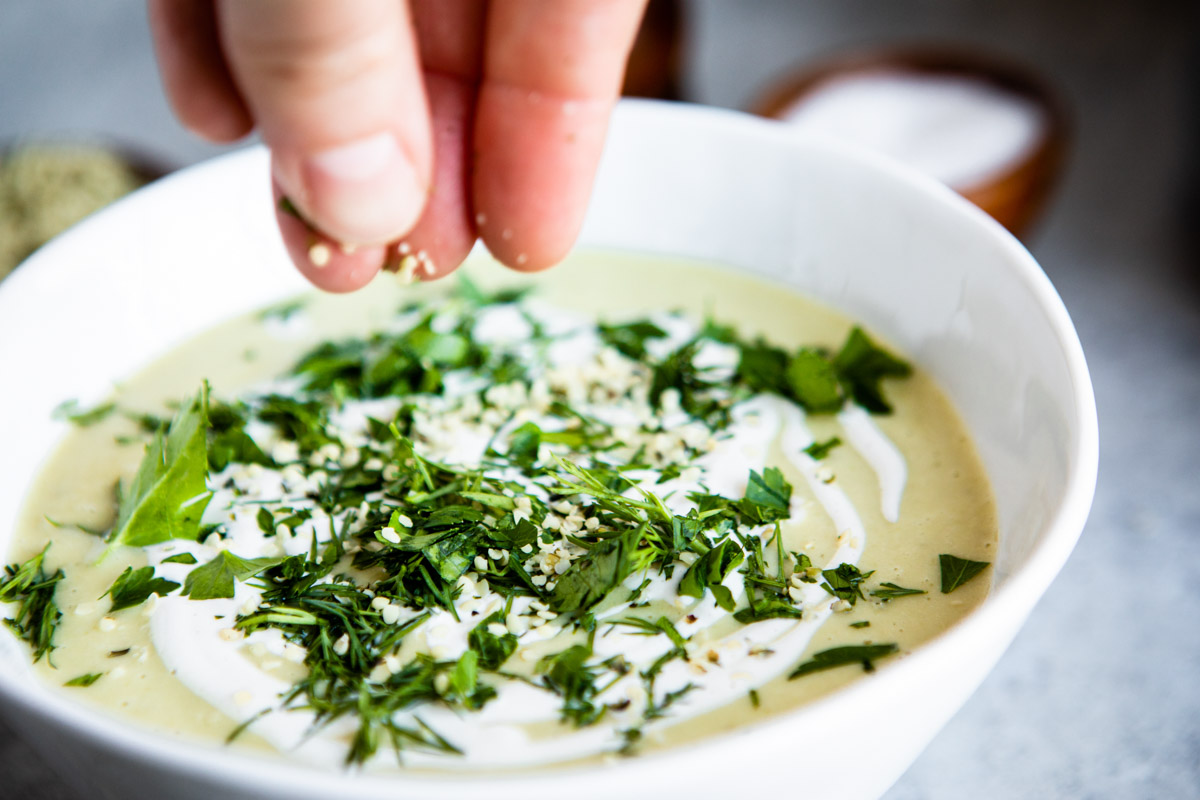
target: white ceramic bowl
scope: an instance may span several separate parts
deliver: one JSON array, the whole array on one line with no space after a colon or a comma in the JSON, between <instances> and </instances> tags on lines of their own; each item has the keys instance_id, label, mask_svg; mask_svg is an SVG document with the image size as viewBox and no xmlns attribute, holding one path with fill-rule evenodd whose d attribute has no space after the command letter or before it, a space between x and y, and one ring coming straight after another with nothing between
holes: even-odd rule
<instances>
[{"instance_id":1,"label":"white ceramic bowl","mask_svg":"<svg viewBox=\"0 0 1200 800\"><path fill-rule=\"evenodd\" d=\"M0 635L0 706L11 724L88 796L198 798L488 797L497 800L536 797L604 798L650 796L745 797L800 793L807 797L875 798L894 782L991 669L1065 561L1081 530L1092 499L1097 466L1097 427L1092 390L1080 345L1059 297L1030 255L997 224L946 188L881 159L828 143L798 140L794 131L758 119L716 110L635 101L619 107L581 243L719 261L794 287L841 309L900 346L938 379L965 417L992 481L999 510L1000 540L992 593L980 608L944 634L865 680L794 712L689 746L598 767L548 770L504 778L365 777L269 763L226 750L187 746L111 721L42 688L29 673L26 653L9 635ZM100 399L118 379L223 317L271 302L302 288L274 235L265 151L251 149L174 174L88 220L40 251L0 288L0 438L0 553L36 469L64 430L49 414L63 398ZM901 736L872 720L903 720Z\"/></svg>"}]
</instances>

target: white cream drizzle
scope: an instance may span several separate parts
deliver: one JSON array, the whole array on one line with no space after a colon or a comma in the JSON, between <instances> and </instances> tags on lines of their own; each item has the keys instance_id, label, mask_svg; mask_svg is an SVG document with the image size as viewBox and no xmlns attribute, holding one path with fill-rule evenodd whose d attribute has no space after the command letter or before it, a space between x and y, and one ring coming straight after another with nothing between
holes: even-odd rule
<instances>
[{"instance_id":1,"label":"white cream drizzle","mask_svg":"<svg viewBox=\"0 0 1200 800\"><path fill-rule=\"evenodd\" d=\"M808 484L819 505L838 531L836 550L825 568L858 563L867 539L864 526L852 503L820 464L802 451L814 441L801 409L780 398L760 395L736 407L726 436L692 464L700 468L700 479L677 478L653 487L675 514L693 507L686 494L702 487L725 496L742 496L750 469L761 470L775 441ZM537 765L578 758L612 748L619 730L635 723L647 700L635 671L610 686L600 698L607 702L629 699L627 710L608 715L598 724L532 743L523 725L558 719L560 698L516 680L500 683L497 698L469 718L435 705L420 708L419 717L465 752L454 760L455 768ZM242 722L267 709L275 709L288 684L259 670L240 648L269 637L238 639L226 633L241 608L257 604L258 591L239 583L234 600L193 601L179 596L161 598L150 619L153 644L165 664L189 689L235 721ZM689 647L690 655L718 654L718 665L703 658L670 661L660 674L655 691L666 694L691 682L700 686L674 705L665 724L676 724L731 702L795 666L817 629L830 615L834 599L817 584L801 584L803 619L772 619L744 626L722 638ZM892 522L897 519L906 476L904 458L861 408L849 406L837 416L849 443L874 470L879 480L883 515ZM281 751L311 762L337 764L344 758L344 727L333 726L311 733L312 713L302 711L267 714L250 725L253 731ZM236 511L223 546L245 558L306 552L315 534L318 542L329 539L329 518L301 526L294 537L265 537L251 513ZM459 623L447 612L437 611L414 633L437 658L454 659L467 649L467 633L484 617L502 607L499 594L464 594L478 615L465 614ZM675 595L684 570L677 568L672 578L657 578L644 590L642 598L673 600L684 616L675 627L687 638L728 617L709 592L700 600ZM593 646L598 658L621 654L632 663L645 665L671 647L665 637L637 636L617 626L600 624ZM167 556L187 549L202 563L216 555L218 549L197 543L173 542L148 549L151 562L162 576L182 582L190 566L160 562ZM528 322L510 309L488 309L477 320L476 336L502 339L528 328ZM549 356L555 366L577 365L595 356L599 343L594 336L580 335L567 338ZM366 403L347 402L335 422L352 437L357 432L391 400ZM244 481L262 497L286 495L287 482L271 470L261 470ZM486 442L469 433L451 452L461 464L478 458ZM554 621L521 633L519 651L559 633L561 624ZM217 491L205 518L229 520L230 493ZM659 321L676 347L693 334L671 316ZM724 581L741 607L746 594L741 573L735 570ZM729 353L717 345L704 355L714 368L732 367ZM407 764L445 765L445 756L405 753ZM630 609L626 602L597 613L598 622L610 621ZM560 332L579 327L579 318L555 314L553 324ZM530 598L518 598L513 615L528 609ZM641 574L629 577L625 585L632 590L642 582ZM766 525L759 533L765 542L774 530ZM794 517L808 512L798 505Z\"/></svg>"}]
</instances>

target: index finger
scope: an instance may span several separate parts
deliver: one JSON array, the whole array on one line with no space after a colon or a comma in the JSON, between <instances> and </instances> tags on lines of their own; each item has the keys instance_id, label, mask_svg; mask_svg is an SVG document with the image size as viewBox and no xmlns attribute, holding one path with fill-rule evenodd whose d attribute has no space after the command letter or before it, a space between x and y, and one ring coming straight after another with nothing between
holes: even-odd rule
<instances>
[{"instance_id":1,"label":"index finger","mask_svg":"<svg viewBox=\"0 0 1200 800\"><path fill-rule=\"evenodd\" d=\"M509 266L524 270L542 269L560 261L572 246L582 223L613 106L618 98L625 64L646 0L508 0L489 5L483 73L475 125L476 171L472 185L478 232L494 255Z\"/></svg>"}]
</instances>

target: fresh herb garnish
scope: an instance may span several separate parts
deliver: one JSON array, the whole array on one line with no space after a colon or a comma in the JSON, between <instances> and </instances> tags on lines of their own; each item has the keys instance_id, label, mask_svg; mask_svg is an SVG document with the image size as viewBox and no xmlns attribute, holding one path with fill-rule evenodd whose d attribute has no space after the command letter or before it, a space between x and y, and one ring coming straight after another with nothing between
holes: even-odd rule
<instances>
[{"instance_id":1,"label":"fresh herb garnish","mask_svg":"<svg viewBox=\"0 0 1200 800\"><path fill-rule=\"evenodd\" d=\"M116 409L116 404L112 402L106 402L89 409L80 408L77 400L71 399L60 404L52 411L52 418L56 420L65 420L80 427L88 427L107 419Z\"/></svg>"},{"instance_id":2,"label":"fresh herb garnish","mask_svg":"<svg viewBox=\"0 0 1200 800\"><path fill-rule=\"evenodd\" d=\"M874 571L862 572L855 565L843 563L834 569L827 569L822 571L824 582L820 585L828 592L853 607L859 599L863 599L862 583L874 573Z\"/></svg>"},{"instance_id":3,"label":"fresh herb garnish","mask_svg":"<svg viewBox=\"0 0 1200 800\"><path fill-rule=\"evenodd\" d=\"M200 529L200 520L211 496L205 481L207 473L207 429L208 389L206 384L196 395L184 404L165 431L160 429L151 442L132 483L121 490L117 519L109 539L112 545L146 546L175 538L196 539Z\"/></svg>"},{"instance_id":4,"label":"fresh herb garnish","mask_svg":"<svg viewBox=\"0 0 1200 800\"><path fill-rule=\"evenodd\" d=\"M282 321L286 321L303 310L306 304L306 300L302 298L298 298L285 301L266 308L260 311L257 316L260 321L277 320Z\"/></svg>"},{"instance_id":5,"label":"fresh herb garnish","mask_svg":"<svg viewBox=\"0 0 1200 800\"><path fill-rule=\"evenodd\" d=\"M202 600L220 598L233 598L235 591L235 580L244 581L281 562L282 558L265 558L243 559L227 551L222 551L219 555L207 563L194 569L186 576L182 594L194 600Z\"/></svg>"},{"instance_id":6,"label":"fresh herb garnish","mask_svg":"<svg viewBox=\"0 0 1200 800\"><path fill-rule=\"evenodd\" d=\"M667 353L665 329L647 320L599 326L595 375L569 376L545 358L555 337L528 307L516 307L534 333L518 346L477 340L474 323L485 305L519 302L524 290L483 291L465 279L454 297L437 309L408 304L397 327L362 338L321 343L298 360L282 387L232 403L209 399L206 385L168 422L149 414L135 420L152 438L136 478L122 490L112 544L148 545L182 537L223 548L206 564L184 551L163 561L192 566L180 594L198 600L235 597L237 581L252 582L262 601L230 621L241 632L275 629L307 669L278 706L311 710L315 729L351 720L347 763L365 762L383 747L457 754L458 748L415 715L430 704L465 713L483 708L506 681L524 681L559 696L562 720L578 728L626 711L632 701L603 694L618 681L640 682L645 705L620 720L623 753L638 746L646 724L663 717L696 686L679 678L689 645L680 628L642 593L653 581L679 578L679 593L735 610L735 595L724 584L736 569L748 604L731 615L740 623L803 617L795 581L817 582L850 605L862 597L866 575L848 563L823 572L797 552L789 575L783 522L790 517L793 488L776 467L750 472L742 498L708 493L698 456L715 448L738 403L757 392L775 392L815 413L834 413L850 398L884 408L879 382L906 369L855 329L837 356L819 347L788 351L761 340L750 342L711 320L692 338ZM592 647L600 624L624 627L670 644L650 665L597 657ZM126 569L108 591L116 611L180 588L147 567ZM449 657L414 649L408 637L429 620L449 617L469 627L466 650ZM526 629L545 624L573 631L570 645L529 667L512 658ZM827 650L795 675L857 661L869 667L891 645ZM245 533L290 553L301 536L312 540L299 556L245 559L230 552ZM463 465L442 446L464 428L481 441L479 462ZM737 368L705 366L713 341L738 351ZM609 403L629 407L633 428L612 425L599 407ZM593 612L610 602L629 602L631 612L599 624ZM685 513L673 510L673 486L698 483ZM213 492L231 505L200 525ZM835 437L804 450L818 460L841 442ZM263 313L285 319L300 307L292 302ZM267 473L270 491L251 485ZM233 731L235 736L261 717L254 715Z\"/></svg>"},{"instance_id":7,"label":"fresh herb garnish","mask_svg":"<svg viewBox=\"0 0 1200 800\"><path fill-rule=\"evenodd\" d=\"M865 672L874 672L873 661L898 652L898 646L893 643L886 644L837 647L814 653L811 660L802 663L788 676L789 680L813 673L830 669L849 664L861 664Z\"/></svg>"},{"instance_id":8,"label":"fresh herb garnish","mask_svg":"<svg viewBox=\"0 0 1200 800\"><path fill-rule=\"evenodd\" d=\"M946 594L950 593L982 572L991 563L970 560L947 554L939 554L939 562L941 577L941 593Z\"/></svg>"},{"instance_id":9,"label":"fresh herb garnish","mask_svg":"<svg viewBox=\"0 0 1200 800\"><path fill-rule=\"evenodd\" d=\"M44 561L49 544L43 550L22 564L10 564L5 567L4 576L0 583L0 602L18 604L16 615L5 620L6 624L22 639L32 646L35 662L48 655L54 648L53 637L62 615L55 602L55 591L64 574L60 568L50 575L44 569Z\"/></svg>"},{"instance_id":10,"label":"fresh herb garnish","mask_svg":"<svg viewBox=\"0 0 1200 800\"><path fill-rule=\"evenodd\" d=\"M142 604L152 594L164 596L178 588L180 584L154 575L154 567L146 566L135 570L131 566L126 568L103 596L111 596L112 603L110 613Z\"/></svg>"},{"instance_id":11,"label":"fresh herb garnish","mask_svg":"<svg viewBox=\"0 0 1200 800\"><path fill-rule=\"evenodd\" d=\"M597 332L601 340L627 357L636 360L647 358L646 340L666 338L667 334L658 326L645 320L621 324L597 324Z\"/></svg>"},{"instance_id":12,"label":"fresh herb garnish","mask_svg":"<svg viewBox=\"0 0 1200 800\"><path fill-rule=\"evenodd\" d=\"M900 597L920 595L928 593L924 590L902 587L894 583L888 582L884 582L879 589L872 590L869 595L887 600Z\"/></svg>"},{"instance_id":13,"label":"fresh herb garnish","mask_svg":"<svg viewBox=\"0 0 1200 800\"><path fill-rule=\"evenodd\" d=\"M105 675L102 671L97 673L89 673L80 675L65 682L63 685L69 687L89 687Z\"/></svg>"},{"instance_id":14,"label":"fresh herb garnish","mask_svg":"<svg viewBox=\"0 0 1200 800\"><path fill-rule=\"evenodd\" d=\"M728 574L744 560L744 555L738 544L730 539L726 539L696 560L688 569L679 585L678 594L698 598L702 598L706 589L712 593L718 606L727 611L733 611L735 601L731 591L722 584Z\"/></svg>"},{"instance_id":15,"label":"fresh herb garnish","mask_svg":"<svg viewBox=\"0 0 1200 800\"><path fill-rule=\"evenodd\" d=\"M872 413L887 414L891 412L891 407L884 397L881 386L882 379L888 377L908 377L912 371L911 366L875 344L860 327L855 326L833 362L854 401Z\"/></svg>"},{"instance_id":16,"label":"fresh herb garnish","mask_svg":"<svg viewBox=\"0 0 1200 800\"><path fill-rule=\"evenodd\" d=\"M842 444L842 440L835 436L820 442L815 441L802 451L815 460L819 461L825 459L834 448Z\"/></svg>"}]
</instances>

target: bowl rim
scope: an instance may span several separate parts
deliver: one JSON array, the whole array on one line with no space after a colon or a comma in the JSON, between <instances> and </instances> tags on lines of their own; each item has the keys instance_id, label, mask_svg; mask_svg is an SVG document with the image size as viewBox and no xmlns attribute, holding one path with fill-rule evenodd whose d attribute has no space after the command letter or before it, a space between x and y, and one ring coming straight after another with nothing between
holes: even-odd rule
<instances>
[{"instance_id":1,"label":"bowl rim","mask_svg":"<svg viewBox=\"0 0 1200 800\"><path fill-rule=\"evenodd\" d=\"M1000 249L1019 280L1032 291L1060 346L1072 387L1072 405L1079 431L1068 457L1068 474L1058 506L1045 522L1045 532L1024 560L980 605L955 624L880 670L880 674L911 674L961 649L979 630L1023 621L1066 561L1083 528L1095 490L1099 450L1095 400L1082 347L1061 298L1027 249L989 216L940 183L882 155L818 137L799 136L784 124L733 110L647 100L621 100L613 125L653 124L656 118L723 128L725 132L860 163L940 203ZM592 778L619 768L606 764L572 764L509 772L357 774L311 767L278 757L268 757L160 735L103 711L71 700L40 684L34 692L20 679L0 670L0 702L76 732L101 747L120 751L135 759L192 777L211 777L215 770L226 781L239 781L242 787L273 792L356 791L412 789L447 798L454 791L486 785L493 791L519 786L522 791ZM767 735L850 697L868 692L877 682L856 681L812 702L684 745L656 750L621 763L640 765L642 773L714 750L736 737ZM88 235L89 230L130 212L127 198L90 217L37 252L0 287L0 303L21 293L27 277L40 262L53 262L62 241ZM236 172L264 155L262 146L253 146L190 166L148 187L151 192L175 191L198 175L223 170Z\"/></svg>"}]
</instances>

